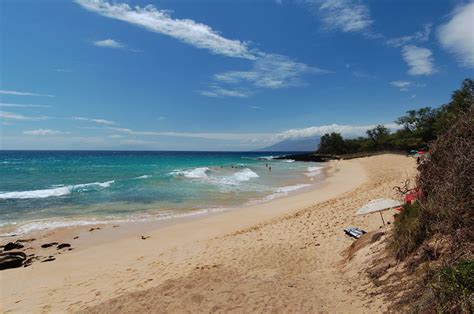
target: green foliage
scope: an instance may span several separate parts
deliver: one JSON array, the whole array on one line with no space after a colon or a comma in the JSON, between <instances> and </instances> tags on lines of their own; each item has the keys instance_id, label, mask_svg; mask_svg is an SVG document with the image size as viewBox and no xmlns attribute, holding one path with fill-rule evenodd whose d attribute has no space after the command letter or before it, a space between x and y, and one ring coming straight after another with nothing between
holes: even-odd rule
<instances>
[{"instance_id":1,"label":"green foliage","mask_svg":"<svg viewBox=\"0 0 474 314\"><path fill-rule=\"evenodd\" d=\"M472 313L474 310L472 295L474 291L474 261L470 260L465 260L454 266L448 266L444 267L435 275L431 286L435 295L434 299L437 304L438 311L443 312L461 312Z\"/></svg>"},{"instance_id":2,"label":"green foliage","mask_svg":"<svg viewBox=\"0 0 474 314\"><path fill-rule=\"evenodd\" d=\"M420 217L420 205L417 201L411 204L404 204L401 212L396 215L394 225L394 235L390 241L389 248L398 259L402 260L416 249L424 240L426 236L426 230L425 230Z\"/></svg>"},{"instance_id":3,"label":"green foliage","mask_svg":"<svg viewBox=\"0 0 474 314\"><path fill-rule=\"evenodd\" d=\"M334 132L330 134L326 134L321 137L320 146L318 150L318 153L325 154L343 154L347 152L344 140L340 133L334 133Z\"/></svg>"},{"instance_id":4,"label":"green foliage","mask_svg":"<svg viewBox=\"0 0 474 314\"><path fill-rule=\"evenodd\" d=\"M407 114L395 120L402 128L391 134L389 129L382 125L379 125L374 128L366 131L367 137L361 137L354 139L345 139L338 133L325 134L321 138L321 142L317 152L321 154L350 154L364 152L417 149L425 146L447 131L458 118L461 115L465 114L473 104L474 100L474 81L470 79L465 79L460 89L453 92L451 102L436 109L428 107L408 111Z\"/></svg>"}]
</instances>

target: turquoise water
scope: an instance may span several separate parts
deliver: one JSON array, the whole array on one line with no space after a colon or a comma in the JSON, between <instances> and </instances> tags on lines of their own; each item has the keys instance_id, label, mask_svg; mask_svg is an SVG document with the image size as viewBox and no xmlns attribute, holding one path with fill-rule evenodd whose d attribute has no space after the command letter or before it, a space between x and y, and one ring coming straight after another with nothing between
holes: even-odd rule
<instances>
[{"instance_id":1,"label":"turquoise water","mask_svg":"<svg viewBox=\"0 0 474 314\"><path fill-rule=\"evenodd\" d=\"M14 231L18 233L39 229L109 221L158 219L226 209L251 203L269 200L309 186L322 179L321 164L271 160L271 155L283 155L280 153L165 152L62 151L0 151L0 226L4 230Z\"/></svg>"}]
</instances>

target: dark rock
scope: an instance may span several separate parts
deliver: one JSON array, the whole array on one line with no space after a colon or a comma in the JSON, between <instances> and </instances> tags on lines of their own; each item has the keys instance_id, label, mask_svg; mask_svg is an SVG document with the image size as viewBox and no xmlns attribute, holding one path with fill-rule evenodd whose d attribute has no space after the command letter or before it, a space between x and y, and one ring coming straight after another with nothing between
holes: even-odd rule
<instances>
[{"instance_id":1,"label":"dark rock","mask_svg":"<svg viewBox=\"0 0 474 314\"><path fill-rule=\"evenodd\" d=\"M289 159L297 161L316 162L325 162L331 160L339 160L340 158L339 156L333 155L327 155L311 153L306 153L308 154L300 154L290 155L279 157L273 158L279 160Z\"/></svg>"},{"instance_id":2,"label":"dark rock","mask_svg":"<svg viewBox=\"0 0 474 314\"><path fill-rule=\"evenodd\" d=\"M21 267L26 259L26 254L22 252L10 252L6 253L1 253L0 256L0 270L4 270L5 269Z\"/></svg>"},{"instance_id":3,"label":"dark rock","mask_svg":"<svg viewBox=\"0 0 474 314\"><path fill-rule=\"evenodd\" d=\"M54 257L50 257L44 260L41 261L43 262L48 262L53 261L56 259Z\"/></svg>"},{"instance_id":4,"label":"dark rock","mask_svg":"<svg viewBox=\"0 0 474 314\"><path fill-rule=\"evenodd\" d=\"M23 265L25 267L27 267L31 265L35 259L38 259L35 257L31 257L27 259L26 259Z\"/></svg>"},{"instance_id":5,"label":"dark rock","mask_svg":"<svg viewBox=\"0 0 474 314\"><path fill-rule=\"evenodd\" d=\"M57 247L58 250L61 249L69 247L71 247L71 245L67 243L61 243L63 244L59 244Z\"/></svg>"},{"instance_id":6,"label":"dark rock","mask_svg":"<svg viewBox=\"0 0 474 314\"><path fill-rule=\"evenodd\" d=\"M147 239L151 237L149 236L143 236L142 234L141 238L142 240L146 240Z\"/></svg>"},{"instance_id":7,"label":"dark rock","mask_svg":"<svg viewBox=\"0 0 474 314\"><path fill-rule=\"evenodd\" d=\"M41 248L47 248L55 245L59 245L58 244L57 242L53 242L51 243L46 243L41 245Z\"/></svg>"},{"instance_id":8,"label":"dark rock","mask_svg":"<svg viewBox=\"0 0 474 314\"><path fill-rule=\"evenodd\" d=\"M80 236L76 236L72 239L78 239L79 237Z\"/></svg>"},{"instance_id":9,"label":"dark rock","mask_svg":"<svg viewBox=\"0 0 474 314\"><path fill-rule=\"evenodd\" d=\"M10 242L6 244L3 249L5 251L9 251L15 249L20 249L24 247L22 244L15 242L16 243Z\"/></svg>"}]
</instances>

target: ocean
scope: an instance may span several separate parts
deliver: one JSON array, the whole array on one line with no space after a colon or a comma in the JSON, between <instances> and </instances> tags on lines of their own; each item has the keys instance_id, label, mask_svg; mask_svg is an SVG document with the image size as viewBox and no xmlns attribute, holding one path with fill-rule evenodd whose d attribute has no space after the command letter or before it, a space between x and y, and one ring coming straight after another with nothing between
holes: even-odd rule
<instances>
[{"instance_id":1,"label":"ocean","mask_svg":"<svg viewBox=\"0 0 474 314\"><path fill-rule=\"evenodd\" d=\"M289 153L229 152L161 152L139 151L0 151L0 234L21 234L36 230L90 224L172 218L226 210L248 204L268 201L311 186L323 180L323 164L298 162L290 160L276 160L272 158Z\"/></svg>"}]
</instances>

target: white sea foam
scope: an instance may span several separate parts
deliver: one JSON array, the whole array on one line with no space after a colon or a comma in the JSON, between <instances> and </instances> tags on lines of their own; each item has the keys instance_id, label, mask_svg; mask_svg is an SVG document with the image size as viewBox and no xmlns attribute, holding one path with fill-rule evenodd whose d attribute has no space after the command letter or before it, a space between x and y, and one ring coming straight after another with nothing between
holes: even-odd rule
<instances>
[{"instance_id":1,"label":"white sea foam","mask_svg":"<svg viewBox=\"0 0 474 314\"><path fill-rule=\"evenodd\" d=\"M262 160L272 160L276 158L277 157L279 156L275 156L269 155L271 156L263 156L257 157L257 159Z\"/></svg>"},{"instance_id":2,"label":"white sea foam","mask_svg":"<svg viewBox=\"0 0 474 314\"><path fill-rule=\"evenodd\" d=\"M186 170L176 170L170 173L176 176L182 176L186 178L198 180L209 183L213 184L234 185L240 184L242 182L248 181L253 178L257 178L260 176L249 168L245 168L237 172L231 174L216 169L212 170L207 167L199 167L194 169Z\"/></svg>"},{"instance_id":3,"label":"white sea foam","mask_svg":"<svg viewBox=\"0 0 474 314\"><path fill-rule=\"evenodd\" d=\"M151 175L144 175L136 177L133 179L146 179L151 177Z\"/></svg>"},{"instance_id":4,"label":"white sea foam","mask_svg":"<svg viewBox=\"0 0 474 314\"><path fill-rule=\"evenodd\" d=\"M272 194L267 196L262 200L264 201L269 201L274 199L277 198L286 196L291 192L295 191L311 186L311 184L297 184L295 185L288 186L277 188L275 192L275 193Z\"/></svg>"},{"instance_id":5,"label":"white sea foam","mask_svg":"<svg viewBox=\"0 0 474 314\"><path fill-rule=\"evenodd\" d=\"M0 199L27 199L42 198L55 197L67 195L73 192L84 192L98 187L102 188L106 188L115 182L113 179L112 181L102 182L98 182L83 184L64 186L47 189L34 190L26 191L17 191L0 193Z\"/></svg>"},{"instance_id":6,"label":"white sea foam","mask_svg":"<svg viewBox=\"0 0 474 314\"><path fill-rule=\"evenodd\" d=\"M117 217L106 217L103 219L91 218L87 220L40 220L17 224L20 226L13 231L15 232L0 234L0 236L7 236L25 234L35 231L84 226L107 224L116 224L132 222L142 222L167 220L190 217L221 212L224 211L230 210L230 208L220 207L215 208L201 209L182 213L164 212L157 214L151 214L135 215L121 218ZM12 225L17 225L16 223Z\"/></svg>"},{"instance_id":7,"label":"white sea foam","mask_svg":"<svg viewBox=\"0 0 474 314\"><path fill-rule=\"evenodd\" d=\"M291 163L295 162L295 160L289 159L284 159L280 161L282 162Z\"/></svg>"},{"instance_id":8,"label":"white sea foam","mask_svg":"<svg viewBox=\"0 0 474 314\"><path fill-rule=\"evenodd\" d=\"M202 178L207 178L207 176L206 171L207 173L210 169L207 167L200 167L196 168L188 170L176 170L171 173L179 176L183 176L187 178L197 179Z\"/></svg>"},{"instance_id":9,"label":"white sea foam","mask_svg":"<svg viewBox=\"0 0 474 314\"><path fill-rule=\"evenodd\" d=\"M313 177L319 175L324 167L323 167L312 166L307 168L308 172L305 173L305 175L309 177Z\"/></svg>"},{"instance_id":10,"label":"white sea foam","mask_svg":"<svg viewBox=\"0 0 474 314\"><path fill-rule=\"evenodd\" d=\"M246 168L234 174L233 176L236 180L241 182L244 181L248 181L252 178L257 178L260 176L249 168Z\"/></svg>"}]
</instances>

